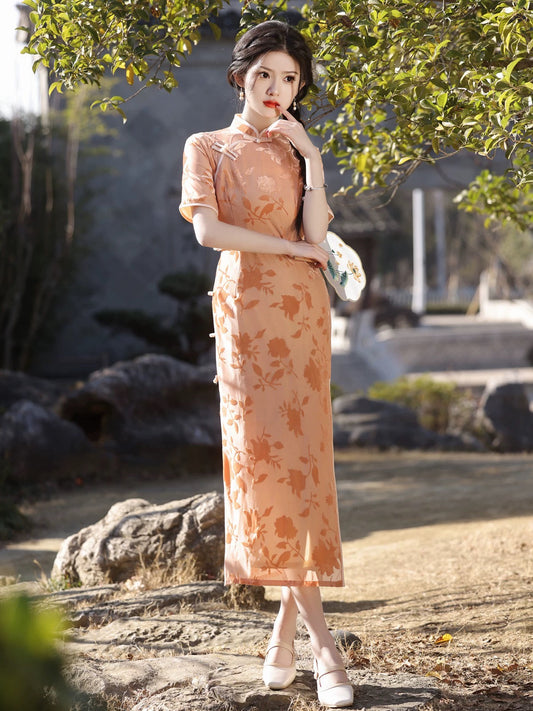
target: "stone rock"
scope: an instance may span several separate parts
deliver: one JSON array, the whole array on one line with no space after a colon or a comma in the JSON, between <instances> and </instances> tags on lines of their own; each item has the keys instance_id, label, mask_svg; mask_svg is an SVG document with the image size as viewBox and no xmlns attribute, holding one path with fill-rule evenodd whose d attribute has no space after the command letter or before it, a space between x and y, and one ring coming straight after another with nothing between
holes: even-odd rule
<instances>
[{"instance_id":1,"label":"stone rock","mask_svg":"<svg viewBox=\"0 0 533 711\"><path fill-rule=\"evenodd\" d=\"M503 384L488 384L481 399L477 419L480 426L484 429L488 436L491 448L500 452L533 452L533 412L531 412L526 390L521 383L505 383Z\"/></svg>"},{"instance_id":2,"label":"stone rock","mask_svg":"<svg viewBox=\"0 0 533 711\"><path fill-rule=\"evenodd\" d=\"M338 648L344 650L356 650L362 648L362 640L356 635L352 632L348 630L340 629L342 630L335 630L334 635L333 635Z\"/></svg>"},{"instance_id":3,"label":"stone rock","mask_svg":"<svg viewBox=\"0 0 533 711\"><path fill-rule=\"evenodd\" d=\"M224 601L227 594L227 587L220 581L198 581L193 583L188 583L145 592L137 595L127 595L118 605L115 599L102 599L95 605L79 607L81 600L77 600L76 611L68 613L68 609L72 606L72 600L63 598L59 603L66 608L69 620L73 627L86 627L110 623L116 619L140 617L162 612L166 615L171 614L177 614L185 605L193 605L197 607L204 602ZM107 586L107 588L119 591L120 586ZM120 637L113 637L116 643Z\"/></svg>"},{"instance_id":4,"label":"stone rock","mask_svg":"<svg viewBox=\"0 0 533 711\"><path fill-rule=\"evenodd\" d=\"M52 381L27 375L28 374L18 371L11 371L0 368L0 412L8 408L20 400L24 400L32 402L46 408L52 408L62 394L65 390L64 386Z\"/></svg>"},{"instance_id":5,"label":"stone rock","mask_svg":"<svg viewBox=\"0 0 533 711\"><path fill-rule=\"evenodd\" d=\"M333 414L354 414L362 417L366 416L370 418L375 415L379 415L382 421L393 423L399 422L408 426L418 426L418 420L415 412L408 408L395 403L379 400L372 399L355 394L341 395L333 400L332 406Z\"/></svg>"},{"instance_id":6,"label":"stone rock","mask_svg":"<svg viewBox=\"0 0 533 711\"><path fill-rule=\"evenodd\" d=\"M440 435L424 428L420 425L415 412L410 409L394 403L354 395L339 396L333 402L334 445L338 447L356 446L376 448L382 450L393 448L408 449L436 449L446 451L478 451L484 448L474 439L452 434Z\"/></svg>"},{"instance_id":7,"label":"stone rock","mask_svg":"<svg viewBox=\"0 0 533 711\"><path fill-rule=\"evenodd\" d=\"M91 605L86 611L95 626L71 629L65 650L69 658L68 675L71 682L80 692L88 707L116 702L132 711L221 711L225 709L248 711L289 711L292 707L316 707L316 684L313 677L310 645L303 623L299 621L295 644L298 669L295 683L285 690L273 692L263 686L262 677L263 655L269 639L275 612L227 609L221 597L222 583L205 582L134 593L131 598L114 586L98 589L61 591L51 595L40 596L39 603L71 607L70 618L78 612L78 603ZM349 670L349 677L355 688L355 706L370 711L414 711L422 708L438 695L436 680L403 673L391 675ZM350 642L352 649L357 637L347 629L331 632L340 641ZM94 613L102 607L102 595L111 613L106 620ZM179 604L186 598L191 600L190 605Z\"/></svg>"},{"instance_id":8,"label":"stone rock","mask_svg":"<svg viewBox=\"0 0 533 711\"><path fill-rule=\"evenodd\" d=\"M224 604L221 599L201 602L190 600L188 607L179 609L177 603L179 596L175 595L173 604L154 612L148 611L130 617L126 613L130 606L117 604L113 621L95 615L96 610L90 610L91 626L77 628L72 632L68 647L70 654L76 656L81 654L102 659L136 658L141 655L147 658L164 654L185 654L230 653L236 650L258 648L266 644L272 630L272 622L264 613L251 611L244 612L218 608ZM194 606L194 612L187 611Z\"/></svg>"},{"instance_id":9,"label":"stone rock","mask_svg":"<svg viewBox=\"0 0 533 711\"><path fill-rule=\"evenodd\" d=\"M120 660L106 661L86 660L71 664L69 674L72 684L91 696L99 698L120 698L133 711L219 711L223 708L252 711L288 711L298 698L305 703L316 703L316 685L310 668L310 659L303 664L299 662L295 683L286 689L274 692L264 686L261 679L262 661L261 657L242 654L207 654L153 658L140 660ZM354 707L371 711L414 711L422 708L439 695L435 680L410 674L376 674L350 670L348 674L355 691Z\"/></svg>"},{"instance_id":10,"label":"stone rock","mask_svg":"<svg viewBox=\"0 0 533 711\"><path fill-rule=\"evenodd\" d=\"M93 454L92 445L81 430L72 423L64 421L53 412L29 400L18 400L5 412L0 420L0 461L3 461L8 480L13 484L36 483L46 483L53 471L54 481L75 476L81 476L87 468L95 465L95 461L87 456ZM101 455L94 453L97 461Z\"/></svg>"},{"instance_id":11,"label":"stone rock","mask_svg":"<svg viewBox=\"0 0 533 711\"><path fill-rule=\"evenodd\" d=\"M149 453L160 455L176 447L220 448L221 439L219 417L218 391L213 384L213 366L195 366L164 355L148 354L127 362L119 362L110 367L92 373L88 381L76 390L65 395L59 405L61 416L82 428L90 439L116 452L137 455Z\"/></svg>"},{"instance_id":12,"label":"stone rock","mask_svg":"<svg viewBox=\"0 0 533 711\"><path fill-rule=\"evenodd\" d=\"M63 578L89 586L123 581L132 577L141 567L164 561L177 561L188 553L194 556L201 572L210 577L217 577L223 563L224 545L224 504L222 494L214 492L156 506L143 499L131 499L114 504L102 520L65 539L54 562L51 578Z\"/></svg>"}]
</instances>

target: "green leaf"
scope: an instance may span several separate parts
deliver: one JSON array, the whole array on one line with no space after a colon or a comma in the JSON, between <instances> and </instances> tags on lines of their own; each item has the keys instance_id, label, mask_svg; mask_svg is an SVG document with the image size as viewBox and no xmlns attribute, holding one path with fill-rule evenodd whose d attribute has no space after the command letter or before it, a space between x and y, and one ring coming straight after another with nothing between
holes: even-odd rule
<instances>
[{"instance_id":1,"label":"green leaf","mask_svg":"<svg viewBox=\"0 0 533 711\"><path fill-rule=\"evenodd\" d=\"M510 83L512 73L517 64L521 61L522 61L522 57L518 57L509 63L503 73L503 77L506 82Z\"/></svg>"},{"instance_id":2,"label":"green leaf","mask_svg":"<svg viewBox=\"0 0 533 711\"><path fill-rule=\"evenodd\" d=\"M209 21L209 25L216 40L220 40L222 35L222 31L220 27L215 23Z\"/></svg>"},{"instance_id":3,"label":"green leaf","mask_svg":"<svg viewBox=\"0 0 533 711\"><path fill-rule=\"evenodd\" d=\"M437 96L437 104L440 108L444 108L448 100L448 94L447 92L443 92Z\"/></svg>"}]
</instances>

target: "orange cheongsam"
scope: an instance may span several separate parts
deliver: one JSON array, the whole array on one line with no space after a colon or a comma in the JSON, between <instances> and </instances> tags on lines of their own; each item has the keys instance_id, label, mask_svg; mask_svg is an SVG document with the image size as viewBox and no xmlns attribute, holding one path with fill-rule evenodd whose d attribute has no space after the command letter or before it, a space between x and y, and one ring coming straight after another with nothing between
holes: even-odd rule
<instances>
[{"instance_id":1,"label":"orange cheongsam","mask_svg":"<svg viewBox=\"0 0 533 711\"><path fill-rule=\"evenodd\" d=\"M223 447L223 470L226 514L225 583L343 586L343 569L334 472L330 391L330 301L320 268L288 256L225 250L221 252L212 294ZM216 212L220 221L295 242L299 238L295 222L304 190L298 158L284 136L267 137L237 115L229 128L192 135L185 144L180 213L191 222L193 206L209 207Z\"/></svg>"}]
</instances>

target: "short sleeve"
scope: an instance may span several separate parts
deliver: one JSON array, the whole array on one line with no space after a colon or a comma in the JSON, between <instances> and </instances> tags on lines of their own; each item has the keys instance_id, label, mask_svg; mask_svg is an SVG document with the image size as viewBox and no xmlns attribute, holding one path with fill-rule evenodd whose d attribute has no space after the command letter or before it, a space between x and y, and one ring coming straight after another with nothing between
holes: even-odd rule
<instances>
[{"instance_id":1,"label":"short sleeve","mask_svg":"<svg viewBox=\"0 0 533 711\"><path fill-rule=\"evenodd\" d=\"M182 193L179 211L186 220L192 223L192 207L197 206L208 207L214 210L218 215L218 206L215 189L214 180L215 167L212 157L209 156L200 134L194 134L188 138L185 144L183 158Z\"/></svg>"}]
</instances>

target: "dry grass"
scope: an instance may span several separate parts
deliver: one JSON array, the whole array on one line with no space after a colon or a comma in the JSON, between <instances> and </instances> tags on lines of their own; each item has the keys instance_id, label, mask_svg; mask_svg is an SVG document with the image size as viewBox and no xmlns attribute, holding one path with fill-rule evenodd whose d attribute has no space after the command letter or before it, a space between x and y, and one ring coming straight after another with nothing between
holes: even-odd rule
<instances>
[{"instance_id":1,"label":"dry grass","mask_svg":"<svg viewBox=\"0 0 533 711\"><path fill-rule=\"evenodd\" d=\"M442 692L442 698L433 702L427 711L533 711L533 478L533 458L524 456L413 455L375 456L345 452L337 465L341 525L343 532L346 588L323 589L329 627L353 631L363 642L361 648L346 653L348 668L379 673L410 673L434 677ZM436 643L445 633L452 636L450 643ZM268 599L276 599L275 591L268 590Z\"/></svg>"},{"instance_id":2,"label":"dry grass","mask_svg":"<svg viewBox=\"0 0 533 711\"><path fill-rule=\"evenodd\" d=\"M318 702L318 699L314 700L307 700L298 695L292 699L288 708L287 711L323 711L324 707Z\"/></svg>"},{"instance_id":3,"label":"dry grass","mask_svg":"<svg viewBox=\"0 0 533 711\"><path fill-rule=\"evenodd\" d=\"M241 610L248 610L246 609L257 610L261 609L264 605L264 590L262 587L237 584L228 585L227 591L224 596L224 602L230 609Z\"/></svg>"},{"instance_id":4,"label":"dry grass","mask_svg":"<svg viewBox=\"0 0 533 711\"><path fill-rule=\"evenodd\" d=\"M122 586L128 591L142 591L155 590L175 585L198 581L202 576L198 560L192 552L175 559L167 559L159 548L154 559L148 562L141 555L138 569Z\"/></svg>"},{"instance_id":5,"label":"dry grass","mask_svg":"<svg viewBox=\"0 0 533 711\"><path fill-rule=\"evenodd\" d=\"M291 702L289 707L287 711L323 711L324 707L318 702L318 699L312 700L306 700L298 694Z\"/></svg>"}]
</instances>

